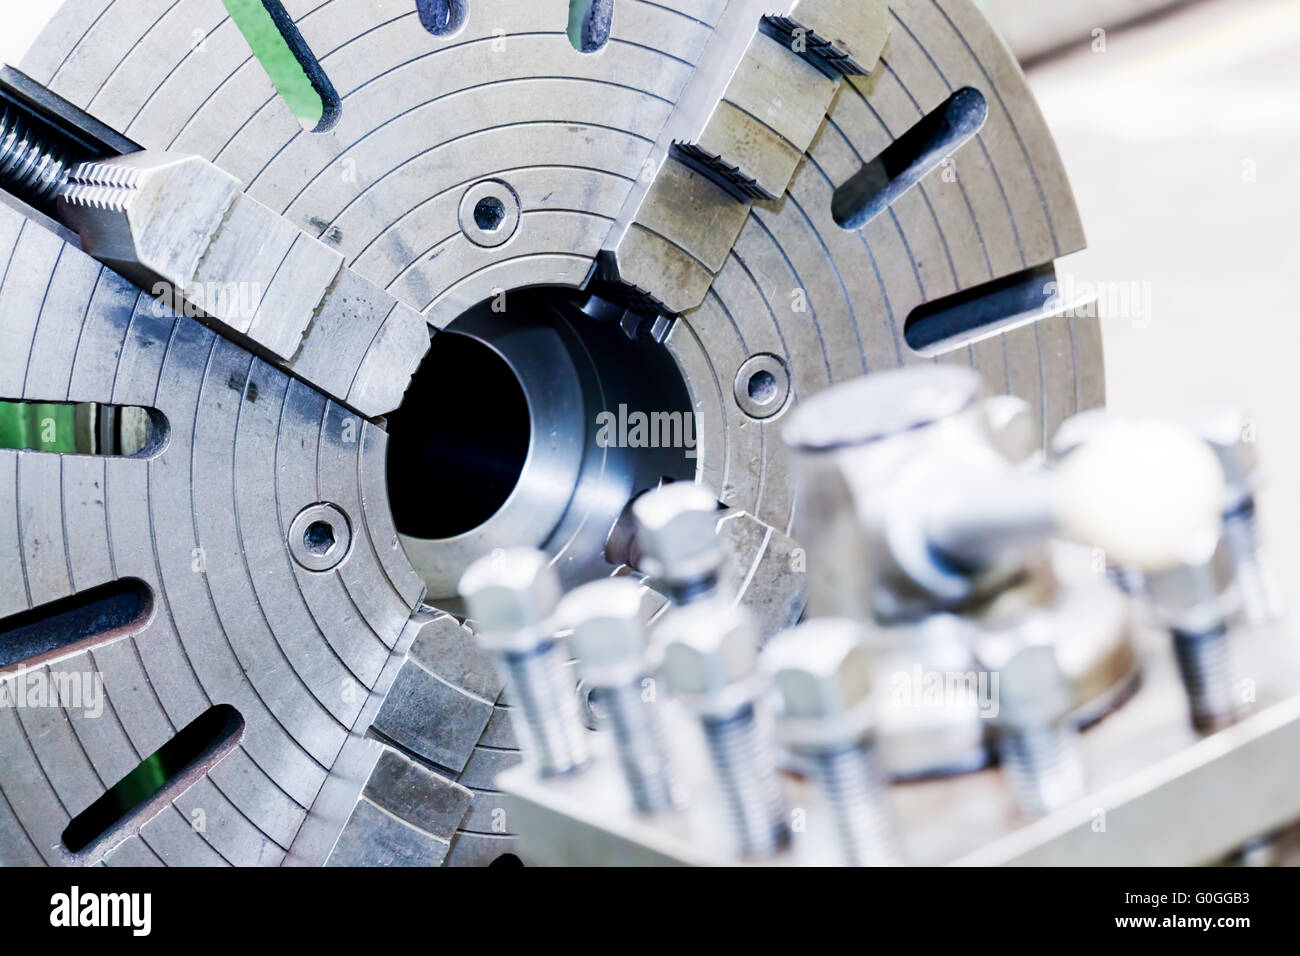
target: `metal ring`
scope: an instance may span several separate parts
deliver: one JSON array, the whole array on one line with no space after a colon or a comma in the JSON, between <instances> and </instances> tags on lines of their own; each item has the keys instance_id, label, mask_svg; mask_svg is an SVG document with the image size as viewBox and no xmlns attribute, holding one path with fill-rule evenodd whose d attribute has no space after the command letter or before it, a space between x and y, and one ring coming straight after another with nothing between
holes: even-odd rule
<instances>
[{"instance_id":1,"label":"metal ring","mask_svg":"<svg viewBox=\"0 0 1300 956\"><path fill-rule=\"evenodd\" d=\"M515 233L519 225L521 214L521 205L518 195L511 186L501 180L489 179L476 183L467 189L461 200L458 213L458 222L463 233L471 242L484 247L496 247L508 241Z\"/></svg>"},{"instance_id":2,"label":"metal ring","mask_svg":"<svg viewBox=\"0 0 1300 956\"><path fill-rule=\"evenodd\" d=\"M350 524L345 514L335 505L328 503L316 503L303 508L291 523L288 535L289 549L296 562L307 570L318 572L327 571L339 565L347 555L351 544Z\"/></svg>"},{"instance_id":3,"label":"metal ring","mask_svg":"<svg viewBox=\"0 0 1300 956\"><path fill-rule=\"evenodd\" d=\"M782 359L772 353L761 353L752 356L742 364L736 375L733 385L734 396L741 409L750 417L762 420L775 416L787 406L791 388L791 379L788 369Z\"/></svg>"}]
</instances>

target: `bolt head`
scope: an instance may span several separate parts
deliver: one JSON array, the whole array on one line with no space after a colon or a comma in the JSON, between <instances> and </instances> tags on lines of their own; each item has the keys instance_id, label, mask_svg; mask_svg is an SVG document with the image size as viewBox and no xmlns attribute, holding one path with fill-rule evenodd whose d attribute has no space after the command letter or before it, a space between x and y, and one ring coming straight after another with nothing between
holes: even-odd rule
<instances>
[{"instance_id":1,"label":"bolt head","mask_svg":"<svg viewBox=\"0 0 1300 956\"><path fill-rule=\"evenodd\" d=\"M822 618L807 622L773 639L764 651L763 662L779 698L781 735L791 746L843 745L855 743L868 735L874 724L871 661L864 630L859 623L848 619Z\"/></svg>"},{"instance_id":2,"label":"bolt head","mask_svg":"<svg viewBox=\"0 0 1300 956\"><path fill-rule=\"evenodd\" d=\"M1047 635L1035 633L1031 623L1017 629L985 635L977 642L975 650L981 667L997 677L998 724L1011 727L1055 725L1067 717L1073 707L1072 688L1059 656L1058 648Z\"/></svg>"},{"instance_id":3,"label":"bolt head","mask_svg":"<svg viewBox=\"0 0 1300 956\"><path fill-rule=\"evenodd\" d=\"M694 580L718 569L722 562L722 550L717 536L718 504L716 497L701 485L687 482L674 482L648 492L640 497L632 506L638 544L642 555L642 570L655 577L671 582Z\"/></svg>"},{"instance_id":4,"label":"bolt head","mask_svg":"<svg viewBox=\"0 0 1300 956\"><path fill-rule=\"evenodd\" d=\"M658 636L663 645L662 675L670 691L682 697L698 709L724 708L752 701L758 661L757 628L748 611L725 601L709 600L675 609L665 616L659 627Z\"/></svg>"},{"instance_id":5,"label":"bolt head","mask_svg":"<svg viewBox=\"0 0 1300 956\"><path fill-rule=\"evenodd\" d=\"M799 719L834 718L854 709L870 699L872 688L869 656L861 626L851 620L826 618L810 621L774 639L764 652L765 663L781 700L783 715Z\"/></svg>"},{"instance_id":6,"label":"bolt head","mask_svg":"<svg viewBox=\"0 0 1300 956\"><path fill-rule=\"evenodd\" d=\"M545 553L531 549L518 548L496 551L477 560L466 570L459 583L459 592L466 602L469 618L481 645L487 650L527 653L551 639L553 615L563 593L558 577Z\"/></svg>"},{"instance_id":7,"label":"bolt head","mask_svg":"<svg viewBox=\"0 0 1300 956\"><path fill-rule=\"evenodd\" d=\"M567 642L577 662L577 668L584 681L594 687L616 686L639 678L646 668L646 627L643 619L641 586L627 578L609 578L584 585L571 592L562 600L556 613L558 626L573 628Z\"/></svg>"}]
</instances>

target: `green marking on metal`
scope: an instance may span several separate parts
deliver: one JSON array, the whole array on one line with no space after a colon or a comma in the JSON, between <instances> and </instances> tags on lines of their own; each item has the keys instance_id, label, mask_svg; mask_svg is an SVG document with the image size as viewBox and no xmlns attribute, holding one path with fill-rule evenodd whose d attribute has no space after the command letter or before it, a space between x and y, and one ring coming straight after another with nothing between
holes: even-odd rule
<instances>
[{"instance_id":1,"label":"green marking on metal","mask_svg":"<svg viewBox=\"0 0 1300 956\"><path fill-rule=\"evenodd\" d=\"M305 130L322 131L332 125L331 113L337 112L337 97L325 79L318 64L278 0L222 0L231 18L244 36L255 56L282 97ZM278 8L273 16L272 7Z\"/></svg>"}]
</instances>

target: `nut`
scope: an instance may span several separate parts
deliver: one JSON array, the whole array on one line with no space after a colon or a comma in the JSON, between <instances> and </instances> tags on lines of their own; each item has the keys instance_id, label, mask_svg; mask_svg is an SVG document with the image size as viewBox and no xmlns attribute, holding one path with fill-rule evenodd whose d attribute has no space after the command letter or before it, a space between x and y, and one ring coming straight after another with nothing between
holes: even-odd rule
<instances>
[{"instance_id":1,"label":"nut","mask_svg":"<svg viewBox=\"0 0 1300 956\"><path fill-rule=\"evenodd\" d=\"M487 650L497 652L527 653L545 644L552 637L551 620L562 594L558 577L545 554L532 549L518 548L494 552L477 560L466 570L459 583L459 592L466 601L470 622L474 626L480 644Z\"/></svg>"},{"instance_id":2,"label":"nut","mask_svg":"<svg viewBox=\"0 0 1300 956\"><path fill-rule=\"evenodd\" d=\"M585 683L596 688L619 686L638 680L646 669L646 629L642 612L642 588L628 578L610 578L583 585L563 598L556 613L558 625L574 629L568 638L570 649L577 662L577 668Z\"/></svg>"},{"instance_id":3,"label":"nut","mask_svg":"<svg viewBox=\"0 0 1300 956\"><path fill-rule=\"evenodd\" d=\"M716 497L701 485L676 481L646 493L632 505L637 525L637 538L642 556L642 571L670 583L691 581L717 570L722 562L722 549L717 537L718 505Z\"/></svg>"},{"instance_id":4,"label":"nut","mask_svg":"<svg viewBox=\"0 0 1300 956\"><path fill-rule=\"evenodd\" d=\"M764 652L764 666L771 675L781 705L780 736L793 748L852 745L866 737L874 725L871 662L862 627L856 622L845 619L822 618L810 621L772 640Z\"/></svg>"},{"instance_id":5,"label":"nut","mask_svg":"<svg viewBox=\"0 0 1300 956\"><path fill-rule=\"evenodd\" d=\"M732 712L753 701L757 694L757 629L748 611L724 601L708 600L676 609L664 617L657 634L664 645L662 675L669 689L698 711L721 715Z\"/></svg>"}]
</instances>

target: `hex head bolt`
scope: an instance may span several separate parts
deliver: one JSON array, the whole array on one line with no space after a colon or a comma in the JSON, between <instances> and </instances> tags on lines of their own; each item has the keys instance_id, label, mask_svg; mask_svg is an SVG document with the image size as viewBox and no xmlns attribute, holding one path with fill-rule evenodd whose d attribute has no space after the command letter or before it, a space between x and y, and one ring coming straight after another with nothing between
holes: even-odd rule
<instances>
[{"instance_id":1,"label":"hex head bolt","mask_svg":"<svg viewBox=\"0 0 1300 956\"><path fill-rule=\"evenodd\" d=\"M1224 471L1226 488L1223 511L1223 533L1246 619L1253 624L1263 624L1278 620L1282 615L1282 598L1262 553L1255 496L1258 472L1258 462L1255 443L1250 437L1251 423L1247 416L1235 410L1225 409L1203 417L1197 423L1197 431L1211 447Z\"/></svg>"},{"instance_id":2,"label":"hex head bolt","mask_svg":"<svg viewBox=\"0 0 1300 956\"><path fill-rule=\"evenodd\" d=\"M700 485L687 482L674 482L648 492L636 500L632 507L638 545L641 553L641 570L663 584L671 600L680 605L707 598L716 593L725 559L722 546L717 536L718 502L713 494Z\"/></svg>"},{"instance_id":3,"label":"hex head bolt","mask_svg":"<svg viewBox=\"0 0 1300 956\"><path fill-rule=\"evenodd\" d=\"M1072 701L1068 682L1060 665L1055 646L1047 643L1011 642L999 639L976 651L982 667L999 674L998 714L995 720L997 747L1020 812L1033 816L1047 814L1080 798L1084 792L1084 779L1078 745L1078 733L1070 720Z\"/></svg>"},{"instance_id":4,"label":"hex head bolt","mask_svg":"<svg viewBox=\"0 0 1300 956\"><path fill-rule=\"evenodd\" d=\"M645 688L654 667L647 657L647 631L642 616L641 586L626 578L611 578L587 584L572 591L560 604L556 620L573 629L568 640L581 677L609 718L621 769L636 811L646 814L671 812L677 806L670 758L654 701L645 698Z\"/></svg>"},{"instance_id":5,"label":"hex head bolt","mask_svg":"<svg viewBox=\"0 0 1300 956\"><path fill-rule=\"evenodd\" d=\"M763 688L758 669L757 627L746 610L716 598L688 604L665 615L658 630L665 651L661 673L669 689L697 715L724 799L736 848L743 857L758 858L772 856L789 845L790 831L772 743L762 734L755 709Z\"/></svg>"},{"instance_id":6,"label":"hex head bolt","mask_svg":"<svg viewBox=\"0 0 1300 956\"><path fill-rule=\"evenodd\" d=\"M1235 723L1243 716L1245 708L1238 692L1237 673L1228 626L1223 607L1223 595L1230 588L1233 572L1231 552L1224 541L1204 560L1148 575L1148 593L1157 617L1164 622L1171 632L1179 673L1188 696L1192 726L1201 734L1213 733Z\"/></svg>"},{"instance_id":7,"label":"hex head bolt","mask_svg":"<svg viewBox=\"0 0 1300 956\"><path fill-rule=\"evenodd\" d=\"M1189 700L1192 724L1200 732L1214 732L1241 717L1231 653L1224 599L1231 586L1232 570L1222 535L1222 512L1228 489L1220 459L1195 432L1164 422L1111 422L1068 457L1061 467L1061 522L1075 540L1102 545L1109 559L1142 572L1147 599L1155 615L1171 632L1181 677Z\"/></svg>"},{"instance_id":8,"label":"hex head bolt","mask_svg":"<svg viewBox=\"0 0 1300 956\"><path fill-rule=\"evenodd\" d=\"M495 656L510 695L514 724L524 744L524 752L534 760L541 776L552 776L576 771L586 764L589 755L574 682L569 672L563 648L554 637L553 616L562 594L559 579L544 553L524 548L495 552L472 563L458 583L480 646Z\"/></svg>"},{"instance_id":9,"label":"hex head bolt","mask_svg":"<svg viewBox=\"0 0 1300 956\"><path fill-rule=\"evenodd\" d=\"M776 732L788 749L808 765L815 786L820 789L834 821L842 861L849 866L893 866L902 862L892 818L885 800L885 786L877 758L875 742L876 722L869 657L860 624L846 619L822 618L807 622L771 640L763 652L764 668L770 673L781 705Z\"/></svg>"}]
</instances>

